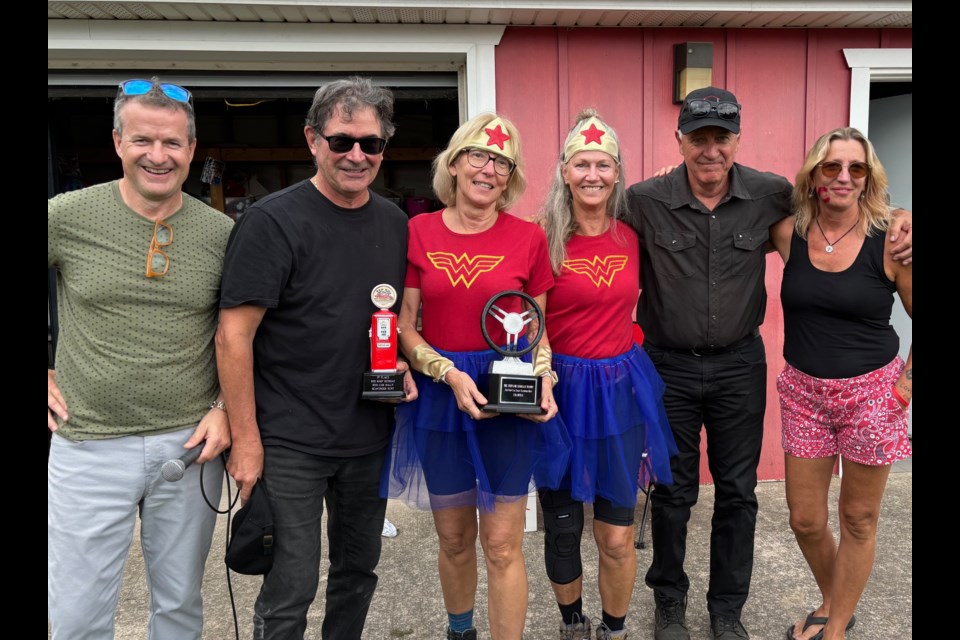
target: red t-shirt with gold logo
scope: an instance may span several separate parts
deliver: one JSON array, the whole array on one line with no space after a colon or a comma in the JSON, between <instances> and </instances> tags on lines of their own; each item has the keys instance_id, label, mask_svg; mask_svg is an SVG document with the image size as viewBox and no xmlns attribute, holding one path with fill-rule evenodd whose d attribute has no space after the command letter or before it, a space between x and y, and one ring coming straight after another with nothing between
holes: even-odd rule
<instances>
[{"instance_id":1,"label":"red t-shirt with gold logo","mask_svg":"<svg viewBox=\"0 0 960 640\"><path fill-rule=\"evenodd\" d=\"M477 351L489 348L481 334L480 325L483 308L491 297L506 290L520 290L534 298L550 289L554 281L550 265L545 233L539 226L501 211L493 227L476 234L455 234L443 223L441 211L416 216L409 221L408 261L405 286L421 291L422 323L421 335L430 345L448 351ZM492 339L499 345L505 344L506 338L502 325L490 317L486 324ZM520 310L520 299L503 298L497 306L507 312Z\"/></svg>"},{"instance_id":2,"label":"red t-shirt with gold logo","mask_svg":"<svg viewBox=\"0 0 960 640\"><path fill-rule=\"evenodd\" d=\"M598 236L573 236L567 244L567 257L548 297L547 325L551 347L555 353L590 359L608 358L627 352L634 342L632 315L639 293L640 262L638 237L630 227L615 220L609 230Z\"/></svg>"}]
</instances>

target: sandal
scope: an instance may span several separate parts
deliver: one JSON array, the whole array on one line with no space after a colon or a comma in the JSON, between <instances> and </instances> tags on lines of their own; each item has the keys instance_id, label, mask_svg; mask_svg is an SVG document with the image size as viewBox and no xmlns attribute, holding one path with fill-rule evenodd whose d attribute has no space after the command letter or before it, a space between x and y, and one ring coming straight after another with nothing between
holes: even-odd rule
<instances>
[{"instance_id":1,"label":"sandal","mask_svg":"<svg viewBox=\"0 0 960 640\"><path fill-rule=\"evenodd\" d=\"M810 626L817 625L826 625L828 621L828 617L816 616L815 612L811 612L805 619L802 631L806 631ZM794 640L794 625L787 628L786 640ZM854 614L844 629L848 630L852 629L856 623L856 618ZM819 632L809 638L809 640L823 640L823 632L822 628Z\"/></svg>"}]
</instances>

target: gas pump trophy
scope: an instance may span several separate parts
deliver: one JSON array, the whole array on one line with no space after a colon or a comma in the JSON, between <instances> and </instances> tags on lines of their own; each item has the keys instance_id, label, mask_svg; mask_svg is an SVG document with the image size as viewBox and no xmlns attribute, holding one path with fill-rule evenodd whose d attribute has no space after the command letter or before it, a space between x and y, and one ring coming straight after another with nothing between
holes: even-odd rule
<instances>
[{"instance_id":1,"label":"gas pump trophy","mask_svg":"<svg viewBox=\"0 0 960 640\"><path fill-rule=\"evenodd\" d=\"M396 304L398 298L396 290L390 284L379 284L371 291L371 300L378 309L372 316L371 325L369 332L371 347L371 370L363 374L363 386L362 397L366 399L396 399L405 397L403 382L404 374L397 371L397 352L398 342L397 315L389 309Z\"/></svg>"}]
</instances>

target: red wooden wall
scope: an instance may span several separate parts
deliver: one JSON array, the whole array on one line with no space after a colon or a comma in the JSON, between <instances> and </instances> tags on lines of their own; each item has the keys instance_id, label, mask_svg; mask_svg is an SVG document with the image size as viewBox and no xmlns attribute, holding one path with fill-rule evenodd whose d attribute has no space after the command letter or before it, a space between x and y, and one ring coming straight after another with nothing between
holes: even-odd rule
<instances>
[{"instance_id":1,"label":"red wooden wall","mask_svg":"<svg viewBox=\"0 0 960 640\"><path fill-rule=\"evenodd\" d=\"M564 137L580 107L595 106L620 136L627 184L642 180L660 167L681 162L674 134L680 106L672 104L673 44L688 41L714 43L713 84L733 91L743 106L741 141L737 161L793 179L811 142L827 130L848 124L850 75L842 52L844 48L912 48L912 29L759 29L508 28L496 50L497 109L519 125L529 187L512 212L525 217L538 210L547 191ZM783 320L779 297L782 262L771 254L767 271L768 308L762 332L766 344L769 368L764 443L759 470L760 479L783 479L783 457L780 441L779 404L774 382L782 367ZM705 454L701 457L701 478L709 482Z\"/></svg>"}]
</instances>

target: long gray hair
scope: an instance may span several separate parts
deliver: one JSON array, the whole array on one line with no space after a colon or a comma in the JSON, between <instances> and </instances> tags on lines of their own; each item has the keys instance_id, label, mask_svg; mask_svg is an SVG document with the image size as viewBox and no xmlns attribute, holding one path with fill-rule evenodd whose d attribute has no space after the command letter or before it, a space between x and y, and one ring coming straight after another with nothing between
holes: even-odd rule
<instances>
[{"instance_id":1,"label":"long gray hair","mask_svg":"<svg viewBox=\"0 0 960 640\"><path fill-rule=\"evenodd\" d=\"M564 164L571 159L561 156L558 159L553 180L543 205L539 218L546 232L551 263L554 273L559 274L563 262L566 258L566 244L578 229L573 210L572 192L564 181L562 171ZM619 219L626 209L626 194L623 162L621 158L614 158L618 163L619 175L612 194L607 203L607 215L614 220ZM587 119L595 117L603 121L597 110L591 107L580 111L561 148L564 149L574 136L579 135ZM607 134L617 141L619 147L619 139L614 129L604 122Z\"/></svg>"}]
</instances>

